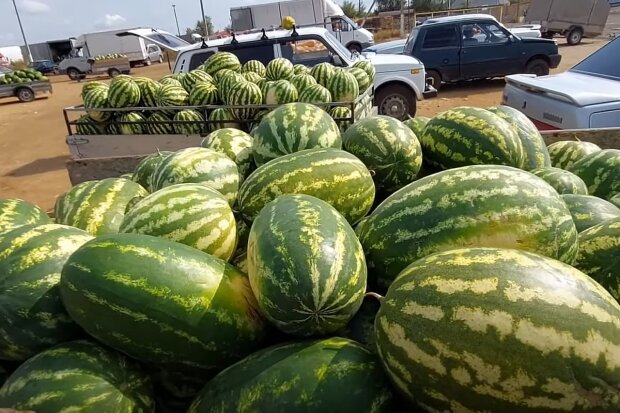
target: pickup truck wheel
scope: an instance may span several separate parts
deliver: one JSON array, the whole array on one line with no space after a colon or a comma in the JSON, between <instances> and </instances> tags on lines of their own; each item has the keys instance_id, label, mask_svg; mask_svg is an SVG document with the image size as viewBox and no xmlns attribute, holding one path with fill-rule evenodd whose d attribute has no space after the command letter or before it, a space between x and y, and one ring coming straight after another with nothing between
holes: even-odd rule
<instances>
[{"instance_id":1,"label":"pickup truck wheel","mask_svg":"<svg viewBox=\"0 0 620 413\"><path fill-rule=\"evenodd\" d=\"M379 114L393 117L403 121L406 120L409 116L414 117L416 110L416 100L415 95L412 90L405 86L401 85L390 85L379 89L376 95L375 101L378 107L378 112Z\"/></svg>"},{"instance_id":2,"label":"pickup truck wheel","mask_svg":"<svg viewBox=\"0 0 620 413\"><path fill-rule=\"evenodd\" d=\"M431 83L432 86L438 91L440 90L442 79L441 74L434 70L428 70L426 74L427 83Z\"/></svg>"},{"instance_id":3,"label":"pickup truck wheel","mask_svg":"<svg viewBox=\"0 0 620 413\"><path fill-rule=\"evenodd\" d=\"M80 73L77 69L73 68L69 68L68 70L67 68L67 76L72 80L78 80L80 77Z\"/></svg>"},{"instance_id":4,"label":"pickup truck wheel","mask_svg":"<svg viewBox=\"0 0 620 413\"><path fill-rule=\"evenodd\" d=\"M567 43L570 45L576 45L580 43L583 37L583 33L582 29L578 28L574 28L566 35Z\"/></svg>"},{"instance_id":5,"label":"pickup truck wheel","mask_svg":"<svg viewBox=\"0 0 620 413\"><path fill-rule=\"evenodd\" d=\"M115 68L112 68L108 70L108 75L112 78L113 78L121 74L119 70Z\"/></svg>"},{"instance_id":6,"label":"pickup truck wheel","mask_svg":"<svg viewBox=\"0 0 620 413\"><path fill-rule=\"evenodd\" d=\"M29 88L24 88L24 87L18 89L15 94L18 99L22 102L29 102L33 101L35 97L35 93Z\"/></svg>"},{"instance_id":7,"label":"pickup truck wheel","mask_svg":"<svg viewBox=\"0 0 620 413\"><path fill-rule=\"evenodd\" d=\"M534 74L537 76L545 76L549 74L549 64L545 60L539 59L534 59L527 63L525 70L525 73L530 74Z\"/></svg>"}]
</instances>

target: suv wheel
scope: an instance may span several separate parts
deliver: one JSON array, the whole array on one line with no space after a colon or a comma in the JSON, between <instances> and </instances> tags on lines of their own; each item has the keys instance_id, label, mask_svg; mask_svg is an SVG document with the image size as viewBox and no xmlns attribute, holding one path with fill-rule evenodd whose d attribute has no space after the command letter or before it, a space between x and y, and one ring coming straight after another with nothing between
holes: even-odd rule
<instances>
[{"instance_id":1,"label":"suv wheel","mask_svg":"<svg viewBox=\"0 0 620 413\"><path fill-rule=\"evenodd\" d=\"M378 108L378 113L381 115L391 116L400 120L406 120L410 116L415 116L416 108L416 99L413 91L404 85L394 84L396 85L390 85L380 88L375 97L375 101Z\"/></svg>"},{"instance_id":2,"label":"suv wheel","mask_svg":"<svg viewBox=\"0 0 620 413\"><path fill-rule=\"evenodd\" d=\"M569 45L576 45L580 43L582 39L583 35L583 33L582 29L578 28L574 28L567 34L566 38Z\"/></svg>"},{"instance_id":3,"label":"suv wheel","mask_svg":"<svg viewBox=\"0 0 620 413\"><path fill-rule=\"evenodd\" d=\"M549 64L545 60L539 59L534 59L527 63L525 70L525 73L530 74L534 74L537 76L545 76L549 74Z\"/></svg>"}]
</instances>

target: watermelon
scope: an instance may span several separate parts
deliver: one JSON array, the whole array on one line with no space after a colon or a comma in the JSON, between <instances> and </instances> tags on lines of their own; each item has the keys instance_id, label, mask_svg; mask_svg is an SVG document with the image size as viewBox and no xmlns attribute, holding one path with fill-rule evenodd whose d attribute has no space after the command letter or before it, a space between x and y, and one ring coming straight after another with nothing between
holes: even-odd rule
<instances>
[{"instance_id":1,"label":"watermelon","mask_svg":"<svg viewBox=\"0 0 620 413\"><path fill-rule=\"evenodd\" d=\"M302 74L297 74L292 77L290 81L295 87L300 94L303 90L312 85L317 84L315 79L308 73L300 73Z\"/></svg>"},{"instance_id":2,"label":"watermelon","mask_svg":"<svg viewBox=\"0 0 620 413\"><path fill-rule=\"evenodd\" d=\"M187 413L230 413L243 412L266 413L284 412L291 413L321 413L326 412L387 413L396 411L393 402L394 397L376 356L355 342L344 338L334 337L319 340L284 344L268 348L249 356L222 372L206 385Z\"/></svg>"},{"instance_id":3,"label":"watermelon","mask_svg":"<svg viewBox=\"0 0 620 413\"><path fill-rule=\"evenodd\" d=\"M308 86L304 89L300 93L298 98L299 102L316 104L327 103L332 102L332 96L330 91L326 88L318 84L313 84Z\"/></svg>"},{"instance_id":4,"label":"watermelon","mask_svg":"<svg viewBox=\"0 0 620 413\"><path fill-rule=\"evenodd\" d=\"M102 82L96 81L87 81L82 87L81 96L83 100L84 98L89 91L94 89L101 88L108 90L108 85Z\"/></svg>"},{"instance_id":5,"label":"watermelon","mask_svg":"<svg viewBox=\"0 0 620 413\"><path fill-rule=\"evenodd\" d=\"M120 129L120 133L124 135L138 135L146 133L146 127L147 129L146 120L142 114L138 112L123 112L122 116L119 118L120 122L130 122L128 123L121 123L119 127Z\"/></svg>"},{"instance_id":6,"label":"watermelon","mask_svg":"<svg viewBox=\"0 0 620 413\"><path fill-rule=\"evenodd\" d=\"M355 100L359 94L359 87L356 79L354 75L348 71L342 70L336 70L334 74L330 78L328 82L327 88L330 92L334 102L350 102Z\"/></svg>"},{"instance_id":7,"label":"watermelon","mask_svg":"<svg viewBox=\"0 0 620 413\"><path fill-rule=\"evenodd\" d=\"M362 345L371 352L376 353L376 343L374 333L374 321L380 307L380 301L368 294L364 299L360 308L355 315L344 328L335 333L335 335L353 340Z\"/></svg>"},{"instance_id":8,"label":"watermelon","mask_svg":"<svg viewBox=\"0 0 620 413\"><path fill-rule=\"evenodd\" d=\"M579 254L575 263L575 267L587 274L607 289L616 300L620 301L620 216L612 219L605 221L584 231L579 234Z\"/></svg>"},{"instance_id":9,"label":"watermelon","mask_svg":"<svg viewBox=\"0 0 620 413\"><path fill-rule=\"evenodd\" d=\"M241 218L237 218L237 249L235 252L235 258L233 258L233 263L236 257L237 258L243 255L241 259L242 261L246 261L247 265L247 247L250 229L250 226ZM243 272L247 274L247 269Z\"/></svg>"},{"instance_id":10,"label":"watermelon","mask_svg":"<svg viewBox=\"0 0 620 413\"><path fill-rule=\"evenodd\" d=\"M246 72L244 73L243 74L244 78L248 81L256 84L260 86L260 83L265 79L256 73L252 72Z\"/></svg>"},{"instance_id":11,"label":"watermelon","mask_svg":"<svg viewBox=\"0 0 620 413\"><path fill-rule=\"evenodd\" d=\"M76 412L85 413L120 412L127 413L148 413L154 410L153 392L150 380L137 363L116 352L89 341L79 341L64 343L44 351L25 362L11 375L0 391L0 405L40 413Z\"/></svg>"},{"instance_id":12,"label":"watermelon","mask_svg":"<svg viewBox=\"0 0 620 413\"><path fill-rule=\"evenodd\" d=\"M120 75L116 77L111 81L108 92L108 101L111 108L119 108L134 107L138 105L140 101L140 89L137 83L129 76Z\"/></svg>"},{"instance_id":13,"label":"watermelon","mask_svg":"<svg viewBox=\"0 0 620 413\"><path fill-rule=\"evenodd\" d=\"M373 83L376 75L376 70L373 64L368 60L359 60L352 66L355 68L359 68L364 70L367 74L371 82L372 83Z\"/></svg>"},{"instance_id":14,"label":"watermelon","mask_svg":"<svg viewBox=\"0 0 620 413\"><path fill-rule=\"evenodd\" d=\"M542 136L534 124L528 117L518 110L508 106L501 105L493 107L487 109L494 113L512 125L521 141L524 149L524 158L523 169L530 171L537 168L550 167L551 163L550 156Z\"/></svg>"},{"instance_id":15,"label":"watermelon","mask_svg":"<svg viewBox=\"0 0 620 413\"><path fill-rule=\"evenodd\" d=\"M213 105L217 103L219 98L218 91L217 87L213 83L207 82L200 82L194 86L189 95L189 104L192 106L196 106Z\"/></svg>"},{"instance_id":16,"label":"watermelon","mask_svg":"<svg viewBox=\"0 0 620 413\"><path fill-rule=\"evenodd\" d=\"M345 106L337 106L330 109L329 112L330 116L335 120L339 127L341 134L344 134L349 127L350 127L352 123L350 119L352 119L353 115L351 109Z\"/></svg>"},{"instance_id":17,"label":"watermelon","mask_svg":"<svg viewBox=\"0 0 620 413\"><path fill-rule=\"evenodd\" d=\"M358 84L359 90L359 94L364 93L372 84L372 83L366 71L361 68L357 67L352 67L349 71L355 78Z\"/></svg>"},{"instance_id":18,"label":"watermelon","mask_svg":"<svg viewBox=\"0 0 620 413\"><path fill-rule=\"evenodd\" d=\"M298 98L298 92L294 85L289 80L277 80L279 81L268 82L263 95L263 103L271 105L277 105L296 102Z\"/></svg>"},{"instance_id":19,"label":"watermelon","mask_svg":"<svg viewBox=\"0 0 620 413\"><path fill-rule=\"evenodd\" d=\"M139 184L149 192L153 191L151 180L152 175L154 171L165 158L167 156L173 153L168 151L158 151L158 152L147 156L140 161L133 172L131 179L135 182Z\"/></svg>"},{"instance_id":20,"label":"watermelon","mask_svg":"<svg viewBox=\"0 0 620 413\"><path fill-rule=\"evenodd\" d=\"M227 102L229 105L236 106L244 106L239 108L232 108L232 112L236 119L241 120L252 120L256 109L248 106L253 105L260 105L262 101L262 94L259 87L255 84L247 81L243 81L234 85L234 86L230 91Z\"/></svg>"},{"instance_id":21,"label":"watermelon","mask_svg":"<svg viewBox=\"0 0 620 413\"><path fill-rule=\"evenodd\" d=\"M499 116L487 110L473 107L458 107L444 112L429 121L420 138L426 161L431 165L446 169L469 165L486 164L494 164L512 166L519 168L523 167L524 157L524 149L519 137L513 128Z\"/></svg>"},{"instance_id":22,"label":"watermelon","mask_svg":"<svg viewBox=\"0 0 620 413\"><path fill-rule=\"evenodd\" d=\"M250 60L243 64L243 65L241 69L242 72L247 73L253 73L257 74L261 77L265 77L266 73L266 69L264 64L260 61L256 60Z\"/></svg>"},{"instance_id":23,"label":"watermelon","mask_svg":"<svg viewBox=\"0 0 620 413\"><path fill-rule=\"evenodd\" d=\"M148 195L147 191L137 183L123 178L108 178L98 181L88 181L73 187L65 194L57 199L55 207L57 223L71 226L82 229L93 235L99 235L117 233L124 216L127 206Z\"/></svg>"},{"instance_id":24,"label":"watermelon","mask_svg":"<svg viewBox=\"0 0 620 413\"><path fill-rule=\"evenodd\" d=\"M0 233L11 230L24 225L37 224L45 224L53 222L42 209L35 205L24 200L15 198L0 198Z\"/></svg>"},{"instance_id":25,"label":"watermelon","mask_svg":"<svg viewBox=\"0 0 620 413\"><path fill-rule=\"evenodd\" d=\"M201 113L195 110L191 109L185 109L187 110L182 110L176 113L173 119L176 122L195 122L193 123L176 123L173 125L175 133L178 134L189 135L202 133L204 126L205 120Z\"/></svg>"},{"instance_id":26,"label":"watermelon","mask_svg":"<svg viewBox=\"0 0 620 413\"><path fill-rule=\"evenodd\" d=\"M564 169L568 169L576 162L585 156L592 153L600 151L601 149L598 145L589 142L575 141L560 141L549 145L547 148L550 156L552 166Z\"/></svg>"},{"instance_id":27,"label":"watermelon","mask_svg":"<svg viewBox=\"0 0 620 413\"><path fill-rule=\"evenodd\" d=\"M293 65L288 59L282 58L275 58L268 63L266 67L265 78L272 81L281 80L290 80L294 74L294 70Z\"/></svg>"},{"instance_id":28,"label":"watermelon","mask_svg":"<svg viewBox=\"0 0 620 413\"><path fill-rule=\"evenodd\" d=\"M576 226L578 232L582 232L589 228L606 221L620 216L620 209L610 202L594 196L573 194L567 194L562 197L570 211Z\"/></svg>"},{"instance_id":29,"label":"watermelon","mask_svg":"<svg viewBox=\"0 0 620 413\"><path fill-rule=\"evenodd\" d=\"M338 210L350 223L354 223L366 215L373 204L375 189L371 174L363 163L353 155L335 148L305 150L282 156L259 167L244 181L239 191L239 210L245 220L251 222L265 205L283 194L307 194L318 198L328 203Z\"/></svg>"},{"instance_id":30,"label":"watermelon","mask_svg":"<svg viewBox=\"0 0 620 413\"><path fill-rule=\"evenodd\" d=\"M175 85L163 85L158 91L155 97L156 102L158 107L171 107L186 106L189 102L189 95L187 91L183 88ZM177 111L173 109L170 109L163 112L172 115Z\"/></svg>"},{"instance_id":31,"label":"watermelon","mask_svg":"<svg viewBox=\"0 0 620 413\"><path fill-rule=\"evenodd\" d=\"M122 135L121 129L121 125L119 123L121 120L122 112L118 112L106 123L101 125L104 129L102 133L112 135ZM148 125L145 126L148 128Z\"/></svg>"},{"instance_id":32,"label":"watermelon","mask_svg":"<svg viewBox=\"0 0 620 413\"><path fill-rule=\"evenodd\" d=\"M190 246L224 260L228 261L234 252L236 243L236 222L232 211L226 199L217 191L205 185L189 183L184 183L166 187L146 197L129 209L119 229L120 233L130 233L150 235L164 238Z\"/></svg>"},{"instance_id":33,"label":"watermelon","mask_svg":"<svg viewBox=\"0 0 620 413\"><path fill-rule=\"evenodd\" d=\"M240 183L245 179L253 169L252 146L253 138L248 134L240 130L232 128L223 128L210 133L202 142L201 146L207 148L223 153L236 163L240 176Z\"/></svg>"},{"instance_id":34,"label":"watermelon","mask_svg":"<svg viewBox=\"0 0 620 413\"><path fill-rule=\"evenodd\" d=\"M327 62L323 62L314 66L311 70L310 73L320 85L327 88L329 84L329 81L334 74L335 70L334 66Z\"/></svg>"},{"instance_id":35,"label":"watermelon","mask_svg":"<svg viewBox=\"0 0 620 413\"><path fill-rule=\"evenodd\" d=\"M314 105L305 103L290 103L277 108L263 117L254 135L253 150L254 162L259 166L282 155L293 153L301 150L315 148L341 148L342 143L338 126L328 113Z\"/></svg>"},{"instance_id":36,"label":"watermelon","mask_svg":"<svg viewBox=\"0 0 620 413\"><path fill-rule=\"evenodd\" d=\"M171 117L165 113L157 111L159 112L153 112L146 120L146 130L149 134L156 135L162 135L173 134L175 133L174 128Z\"/></svg>"},{"instance_id":37,"label":"watermelon","mask_svg":"<svg viewBox=\"0 0 620 413\"><path fill-rule=\"evenodd\" d=\"M223 103L230 104L230 99L235 90L239 84L250 83L246 80L244 76L240 74L235 72L230 71L223 75L220 79L218 83L218 94L220 99Z\"/></svg>"},{"instance_id":38,"label":"watermelon","mask_svg":"<svg viewBox=\"0 0 620 413\"><path fill-rule=\"evenodd\" d=\"M606 291L580 271L553 259L522 251L493 248L466 248L440 252L421 259L406 267L387 292L375 321L375 332L379 357L393 384L408 398L426 411L449 412L616 412L619 406L620 370L618 355L620 351L620 307Z\"/></svg>"},{"instance_id":39,"label":"watermelon","mask_svg":"<svg viewBox=\"0 0 620 413\"><path fill-rule=\"evenodd\" d=\"M212 75L214 83L217 85L219 85L224 77L233 73L238 73L234 71L233 70L224 68L218 71L213 75Z\"/></svg>"},{"instance_id":40,"label":"watermelon","mask_svg":"<svg viewBox=\"0 0 620 413\"><path fill-rule=\"evenodd\" d=\"M203 70L192 70L185 75L181 81L182 85L187 92L190 93L194 87L198 84L203 82L207 82L211 83L213 82L213 78Z\"/></svg>"},{"instance_id":41,"label":"watermelon","mask_svg":"<svg viewBox=\"0 0 620 413\"><path fill-rule=\"evenodd\" d=\"M210 131L214 131L218 129L225 128L235 128L239 129L241 126L235 119L234 115L230 108L216 108L209 113L207 126Z\"/></svg>"},{"instance_id":42,"label":"watermelon","mask_svg":"<svg viewBox=\"0 0 620 413\"><path fill-rule=\"evenodd\" d=\"M241 70L241 65L237 56L229 52L217 52L209 57L205 62L202 67L205 72L212 76L222 69L226 69L238 72Z\"/></svg>"},{"instance_id":43,"label":"watermelon","mask_svg":"<svg viewBox=\"0 0 620 413\"><path fill-rule=\"evenodd\" d=\"M80 330L67 315L60 300L57 288L62 267L70 255L79 247L94 237L79 229L57 224L24 225L0 234L0 317L3 321L0 327L0 359L23 361L52 346L80 336Z\"/></svg>"},{"instance_id":44,"label":"watermelon","mask_svg":"<svg viewBox=\"0 0 620 413\"><path fill-rule=\"evenodd\" d=\"M620 150L616 149L606 149L586 155L567 169L578 176L584 181L588 188L588 193L604 199L609 199L616 195L620 190Z\"/></svg>"},{"instance_id":45,"label":"watermelon","mask_svg":"<svg viewBox=\"0 0 620 413\"><path fill-rule=\"evenodd\" d=\"M160 79L158 83L159 83L163 86L164 85L170 85L178 87L184 89L182 83L178 80L172 77L165 77L161 79Z\"/></svg>"},{"instance_id":46,"label":"watermelon","mask_svg":"<svg viewBox=\"0 0 620 413\"><path fill-rule=\"evenodd\" d=\"M112 112L92 110L97 109L107 108L110 106L108 100L108 88L99 87L89 90L84 97L84 106L88 115L92 120L99 122L103 122L107 120L112 116Z\"/></svg>"},{"instance_id":47,"label":"watermelon","mask_svg":"<svg viewBox=\"0 0 620 413\"><path fill-rule=\"evenodd\" d=\"M370 274L377 277L377 283L382 288L387 288L397 275L411 262L438 251L465 246L485 247L490 246L519 249L534 252L569 263L573 262L577 253L577 232L570 213L564 202L554 189L541 179L527 172L506 166L477 165L443 171L426 177L410 184L389 197L376 208L361 229L360 239L365 251Z\"/></svg>"},{"instance_id":48,"label":"watermelon","mask_svg":"<svg viewBox=\"0 0 620 413\"><path fill-rule=\"evenodd\" d=\"M529 171L533 174L541 178L551 185L560 194L573 194L588 195L588 189L583 180L573 173L554 167L542 167Z\"/></svg>"},{"instance_id":49,"label":"watermelon","mask_svg":"<svg viewBox=\"0 0 620 413\"><path fill-rule=\"evenodd\" d=\"M422 116L416 116L418 117L406 119L403 123L412 130L417 137L421 137L425 128L427 124L430 120L430 118Z\"/></svg>"},{"instance_id":50,"label":"watermelon","mask_svg":"<svg viewBox=\"0 0 620 413\"><path fill-rule=\"evenodd\" d=\"M162 86L161 84L149 78L143 77L135 77L134 80L138 86L140 90L140 94L141 100L140 105L146 107L156 107L157 103L156 98L158 91Z\"/></svg>"},{"instance_id":51,"label":"watermelon","mask_svg":"<svg viewBox=\"0 0 620 413\"><path fill-rule=\"evenodd\" d=\"M308 74L310 73L310 69L306 66L302 64L296 64L293 66L293 70L295 75L302 74Z\"/></svg>"},{"instance_id":52,"label":"watermelon","mask_svg":"<svg viewBox=\"0 0 620 413\"><path fill-rule=\"evenodd\" d=\"M609 199L610 202L620 208L620 192Z\"/></svg>"},{"instance_id":53,"label":"watermelon","mask_svg":"<svg viewBox=\"0 0 620 413\"><path fill-rule=\"evenodd\" d=\"M371 172L375 181L376 188L389 192L393 192L414 181L422 165L422 150L416 135L405 125L397 119L387 116L377 115L360 120L347 129L342 138L344 149L361 159Z\"/></svg>"},{"instance_id":54,"label":"watermelon","mask_svg":"<svg viewBox=\"0 0 620 413\"><path fill-rule=\"evenodd\" d=\"M250 231L247 252L249 280L262 314L274 325L284 333L297 336L314 336L332 333L344 327L360 307L366 287L366 267L362 248L353 230L343 216L326 202L308 195L299 194L295 195L282 195L266 205L255 218Z\"/></svg>"},{"instance_id":55,"label":"watermelon","mask_svg":"<svg viewBox=\"0 0 620 413\"><path fill-rule=\"evenodd\" d=\"M98 238L85 244L73 254L63 268L60 284L60 291L65 308L77 324L97 340L138 360L174 370L209 373L217 371L244 357L259 347L264 336L265 324L259 313L246 276L222 260L188 246L160 238L136 234L116 234Z\"/></svg>"},{"instance_id":56,"label":"watermelon","mask_svg":"<svg viewBox=\"0 0 620 413\"><path fill-rule=\"evenodd\" d=\"M87 115L83 115L78 119L76 121L76 133L79 135L102 135L106 134L106 128L105 124L94 121L91 117Z\"/></svg>"},{"instance_id":57,"label":"watermelon","mask_svg":"<svg viewBox=\"0 0 620 413\"><path fill-rule=\"evenodd\" d=\"M155 191L171 185L182 183L201 183L219 191L232 206L236 200L239 187L239 174L236 164L224 154L211 149L203 148L188 148L177 151L165 158L154 171L151 182Z\"/></svg>"}]
</instances>

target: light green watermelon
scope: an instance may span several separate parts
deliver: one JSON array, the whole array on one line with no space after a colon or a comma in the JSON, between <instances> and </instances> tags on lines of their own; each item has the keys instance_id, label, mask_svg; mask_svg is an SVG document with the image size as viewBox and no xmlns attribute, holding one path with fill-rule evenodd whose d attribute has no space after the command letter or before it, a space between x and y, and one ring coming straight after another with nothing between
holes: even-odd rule
<instances>
[{"instance_id":1,"label":"light green watermelon","mask_svg":"<svg viewBox=\"0 0 620 413\"><path fill-rule=\"evenodd\" d=\"M550 156L552 166L563 169L568 169L576 162L585 156L592 153L600 151L601 149L598 145L589 142L575 141L560 141L549 145L547 148Z\"/></svg>"},{"instance_id":2,"label":"light green watermelon","mask_svg":"<svg viewBox=\"0 0 620 413\"><path fill-rule=\"evenodd\" d=\"M542 167L529 171L533 174L541 178L551 185L560 194L573 194L588 195L588 189L583 180L573 173L554 167Z\"/></svg>"},{"instance_id":3,"label":"light green watermelon","mask_svg":"<svg viewBox=\"0 0 620 413\"><path fill-rule=\"evenodd\" d=\"M39 207L24 200L16 198L0 198L0 233L11 230L23 225L38 224L46 224L52 222L46 213Z\"/></svg>"},{"instance_id":4,"label":"light green watermelon","mask_svg":"<svg viewBox=\"0 0 620 413\"><path fill-rule=\"evenodd\" d=\"M620 149L606 149L586 155L569 167L568 170L578 176L584 181L588 188L588 193L605 199L609 199L616 195L620 190Z\"/></svg>"},{"instance_id":5,"label":"light green watermelon","mask_svg":"<svg viewBox=\"0 0 620 413\"><path fill-rule=\"evenodd\" d=\"M597 197L588 195L568 194L562 196L562 197L570 211L576 226L578 232L582 232L589 228L609 220L620 216L620 208L609 202Z\"/></svg>"},{"instance_id":6,"label":"light green watermelon","mask_svg":"<svg viewBox=\"0 0 620 413\"><path fill-rule=\"evenodd\" d=\"M230 128L224 128L212 132L203 139L201 146L207 148L223 153L236 163L240 176L240 183L244 180L254 168L252 153L252 147L253 137L246 133L238 129Z\"/></svg>"}]
</instances>

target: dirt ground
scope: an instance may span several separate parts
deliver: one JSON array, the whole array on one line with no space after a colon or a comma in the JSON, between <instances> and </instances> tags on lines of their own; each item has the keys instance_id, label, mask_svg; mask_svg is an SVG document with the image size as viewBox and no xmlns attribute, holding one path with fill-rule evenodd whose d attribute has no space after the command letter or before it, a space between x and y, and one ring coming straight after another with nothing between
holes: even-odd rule
<instances>
[{"instance_id":1,"label":"dirt ground","mask_svg":"<svg viewBox=\"0 0 620 413\"><path fill-rule=\"evenodd\" d=\"M53 208L55 197L69 188L70 184L64 164L68 158L68 149L65 142L67 132L62 111L63 108L81 103L80 94L82 83L71 81L65 76L57 76L52 78L54 93L48 98L42 98L30 103L20 103L13 99L0 100L0 198L17 197L36 203L46 210ZM500 104L504 82L502 78L496 80L469 82L443 87L438 97L418 103L418 115L431 116L452 107L464 105L484 107ZM605 41L590 39L575 47L566 46L563 40L559 40L562 57L561 66L553 72L564 71L603 45ZM132 74L158 79L169 73L168 64L163 64L133 69Z\"/></svg>"}]
</instances>

